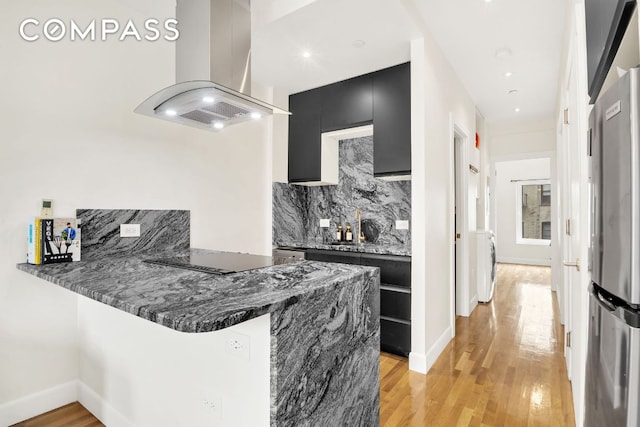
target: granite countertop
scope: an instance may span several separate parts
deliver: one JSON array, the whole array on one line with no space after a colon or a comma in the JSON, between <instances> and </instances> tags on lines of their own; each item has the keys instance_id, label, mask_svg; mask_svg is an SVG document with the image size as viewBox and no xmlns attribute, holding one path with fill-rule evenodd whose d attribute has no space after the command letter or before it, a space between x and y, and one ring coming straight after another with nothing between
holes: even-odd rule
<instances>
[{"instance_id":1,"label":"granite countertop","mask_svg":"<svg viewBox=\"0 0 640 427\"><path fill-rule=\"evenodd\" d=\"M215 275L182 269L151 264L143 262L145 255L132 255L66 263L41 265L17 264L18 269L100 302L145 319L181 332L207 332L225 328L282 308L295 303L302 297L331 291L337 287L348 286L355 277L369 277L379 274L376 268L353 265L308 261L280 265L225 275Z\"/></svg>"},{"instance_id":2,"label":"granite countertop","mask_svg":"<svg viewBox=\"0 0 640 427\"><path fill-rule=\"evenodd\" d=\"M387 255L411 256L411 247L404 245L380 245L372 243L348 244L327 244L310 242L302 243L281 242L276 243L277 247L285 249L287 248L302 249L313 249L330 250L348 252L352 252Z\"/></svg>"}]
</instances>

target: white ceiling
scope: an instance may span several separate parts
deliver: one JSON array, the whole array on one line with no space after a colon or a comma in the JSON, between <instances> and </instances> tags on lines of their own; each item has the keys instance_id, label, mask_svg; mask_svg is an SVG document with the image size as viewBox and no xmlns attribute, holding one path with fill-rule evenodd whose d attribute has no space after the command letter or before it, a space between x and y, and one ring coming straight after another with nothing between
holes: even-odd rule
<instances>
[{"instance_id":1,"label":"white ceiling","mask_svg":"<svg viewBox=\"0 0 640 427\"><path fill-rule=\"evenodd\" d=\"M409 40L419 37L420 33L411 23L403 7L396 0L251 0L253 19L252 46L252 78L258 82L286 89L290 94L335 82L408 61L410 57ZM357 40L366 41L364 46L356 47L352 44ZM311 54L311 58L303 58L301 53L307 49Z\"/></svg>"},{"instance_id":2,"label":"white ceiling","mask_svg":"<svg viewBox=\"0 0 640 427\"><path fill-rule=\"evenodd\" d=\"M416 0L416 4L438 43L485 118L492 123L511 123L522 120L553 118L561 66L562 45L564 36L565 0L493 0L488 3L483 0ZM503 48L509 48L513 55L502 59L495 58L496 51ZM509 96L508 91L514 89L518 90L517 94ZM514 73L509 79L504 76L506 72ZM520 108L520 113L513 112L516 107Z\"/></svg>"},{"instance_id":3,"label":"white ceiling","mask_svg":"<svg viewBox=\"0 0 640 427\"><path fill-rule=\"evenodd\" d=\"M402 3L412 2L427 25L482 114L491 124L512 124L523 121L552 118L554 114L564 32L565 2L560 0L406 0L251 0L253 17L253 79L261 83L283 88L293 93L352 77L409 60L409 40L422 36ZM513 55L496 59L496 50L507 47ZM354 40L362 40L367 43L362 47L354 47ZM301 57L304 50L311 52L311 58ZM519 91L514 96L507 93L512 89ZM504 77L507 71L514 73L510 78ZM519 114L513 110L520 107Z\"/></svg>"}]
</instances>

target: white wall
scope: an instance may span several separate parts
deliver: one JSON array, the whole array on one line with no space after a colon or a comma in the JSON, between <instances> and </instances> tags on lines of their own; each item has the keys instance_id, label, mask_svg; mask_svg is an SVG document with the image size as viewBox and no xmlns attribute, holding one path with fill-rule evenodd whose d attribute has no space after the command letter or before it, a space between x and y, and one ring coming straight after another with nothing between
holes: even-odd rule
<instances>
[{"instance_id":1,"label":"white wall","mask_svg":"<svg viewBox=\"0 0 640 427\"><path fill-rule=\"evenodd\" d=\"M476 213L477 230L485 230L490 228L489 218L490 194L493 190L489 183L491 165L490 158L490 137L487 123L483 116L477 112L476 115L476 131L480 137L479 160L478 195L478 205Z\"/></svg>"},{"instance_id":2,"label":"white wall","mask_svg":"<svg viewBox=\"0 0 640 427\"><path fill-rule=\"evenodd\" d=\"M467 132L469 144L473 145L475 130L475 106L430 33L424 22L420 21L412 1L402 1L409 14L414 17L424 37L413 41L411 45L412 81L412 318L412 350L410 356L410 369L426 373L452 337L452 315L453 219L451 209L453 193L452 166L453 162L452 151L453 137L451 120ZM469 161L477 161L476 154L472 151L468 154Z\"/></svg>"},{"instance_id":3,"label":"white wall","mask_svg":"<svg viewBox=\"0 0 640 427\"><path fill-rule=\"evenodd\" d=\"M496 249L499 262L529 263L533 264L550 265L551 250L547 247L534 247L530 245L515 245L515 216L513 226L501 223L504 219L511 221L511 216L504 211L515 205L515 197L512 204L506 194L498 195L498 179L506 179L496 175L496 165L501 162L547 158L547 165L556 163L556 132L554 119L520 123L507 126L487 126L490 134L489 158L491 165L489 181L493 192L490 198L490 209L489 228L496 232ZM526 179L530 176L534 178L550 178L553 189L556 181L555 170L550 170L550 166L545 166L545 170L532 172L522 171L522 178L511 177L507 179ZM554 214L558 201L556 191L552 191L552 230L557 226ZM552 246L558 245L554 235L551 242ZM500 231L500 228L513 228L513 231ZM504 203L510 203L506 209L500 200ZM515 195L515 189L511 192Z\"/></svg>"},{"instance_id":4,"label":"white wall","mask_svg":"<svg viewBox=\"0 0 640 427\"><path fill-rule=\"evenodd\" d=\"M555 122L553 118L548 120L537 121L507 126L489 126L490 135L491 141L489 150L489 154L493 162L509 158L522 157L523 154L555 151L555 143L556 139Z\"/></svg>"},{"instance_id":5,"label":"white wall","mask_svg":"<svg viewBox=\"0 0 640 427\"><path fill-rule=\"evenodd\" d=\"M516 212L518 208L516 196L518 186L516 181L534 179L550 179L551 167L549 158L537 158L539 159L516 160L495 163L496 181L496 188L495 203L497 207L495 211L496 254L498 262L543 265L551 265L551 246L516 243L516 232L518 225L516 221Z\"/></svg>"},{"instance_id":6,"label":"white wall","mask_svg":"<svg viewBox=\"0 0 640 427\"><path fill-rule=\"evenodd\" d=\"M265 315L220 331L205 333L181 333L131 315L87 298L80 296L78 308L80 354L79 367L79 401L107 425L156 426L182 425L201 426L207 425L224 426L268 426L270 417L270 315ZM233 354L228 347L228 339L248 339L248 357ZM212 403L216 408L206 407L205 401Z\"/></svg>"},{"instance_id":7,"label":"white wall","mask_svg":"<svg viewBox=\"0 0 640 427\"><path fill-rule=\"evenodd\" d=\"M104 208L191 209L191 245L196 247L268 254L271 247L271 119L230 127L218 135L134 114L133 109L155 91L174 83L174 45L165 41L149 42L127 41L25 42L18 36L18 26L24 18L33 17L45 20L51 17L82 22L105 17L142 21L149 17L163 19L174 15L174 0L139 3L133 0L93 2L35 0L28 2L11 2L4 5L0 21L0 44L3 57L0 78L5 84L0 102L0 200L0 231L4 242L0 249L0 403L8 402L77 378L78 354L76 320L76 295L17 271L14 264L24 261L26 248L25 231L28 217L39 214L39 202L42 197L53 198L55 215L73 215L76 208Z\"/></svg>"}]
</instances>

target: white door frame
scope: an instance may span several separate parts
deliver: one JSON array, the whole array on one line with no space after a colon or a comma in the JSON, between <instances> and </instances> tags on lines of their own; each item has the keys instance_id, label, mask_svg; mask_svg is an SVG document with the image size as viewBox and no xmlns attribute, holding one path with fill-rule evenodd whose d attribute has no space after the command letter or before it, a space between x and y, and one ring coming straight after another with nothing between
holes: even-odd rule
<instances>
[{"instance_id":1,"label":"white door frame","mask_svg":"<svg viewBox=\"0 0 640 427\"><path fill-rule=\"evenodd\" d=\"M468 317L470 313L469 294L469 224L468 187L469 141L470 135L469 131L455 121L452 112L449 116L450 126L450 139L449 162L450 166L449 187L449 235L451 239L450 262L450 326L452 333L452 337L455 336L455 325L456 313ZM462 219L462 229L460 230L461 238L457 240L458 251L456 251L456 203L458 207L457 216ZM458 163L456 166L455 150L456 138L459 142L459 156ZM460 191L456 191L456 170L460 177ZM456 252L459 252L459 261L456 263Z\"/></svg>"}]
</instances>

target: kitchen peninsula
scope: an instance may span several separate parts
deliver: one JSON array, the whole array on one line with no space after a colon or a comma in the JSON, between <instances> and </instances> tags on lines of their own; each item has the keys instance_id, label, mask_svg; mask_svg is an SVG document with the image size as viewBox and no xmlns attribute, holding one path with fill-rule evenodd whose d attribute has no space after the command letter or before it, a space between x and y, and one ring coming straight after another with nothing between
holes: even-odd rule
<instances>
[{"instance_id":1,"label":"kitchen peninsula","mask_svg":"<svg viewBox=\"0 0 640 427\"><path fill-rule=\"evenodd\" d=\"M123 252L117 239L105 237L123 215L139 222L156 225L142 228L156 231L140 238L137 242L177 242L157 235L178 227L163 227L163 222L176 220L174 211L87 211L77 213L83 220L83 242L87 235L87 248L80 262L33 266L19 263L19 269L79 294L80 351L83 355L95 350L82 348L83 320L92 323L93 344L100 346L96 331L109 335L113 328L120 328L124 336L108 337L93 359L102 358L97 366L122 368L115 378L127 377L123 386L128 398L113 397L110 375L90 367L92 356L80 361L80 381L90 389L89 393L129 425L151 425L161 420L184 424L185 417L192 417L187 424L242 425L296 426L301 425L338 425L371 426L379 424L379 273L376 268L309 261L298 262L224 275L216 275L146 263L149 253L138 249ZM103 255L109 247L109 238L114 252L110 256L92 257L92 244L99 242ZM203 253L183 246L170 248L173 253ZM156 400L153 411L145 411L146 400ZM244 389L233 391L237 379ZM97 231L96 224L106 233L98 238ZM247 373L256 373L253 379L243 380ZM157 388L164 389L159 398L148 397L159 394ZM109 348L112 342L120 342L117 348ZM130 358L136 369L126 366ZM165 358L158 366L156 358Z\"/></svg>"}]
</instances>

